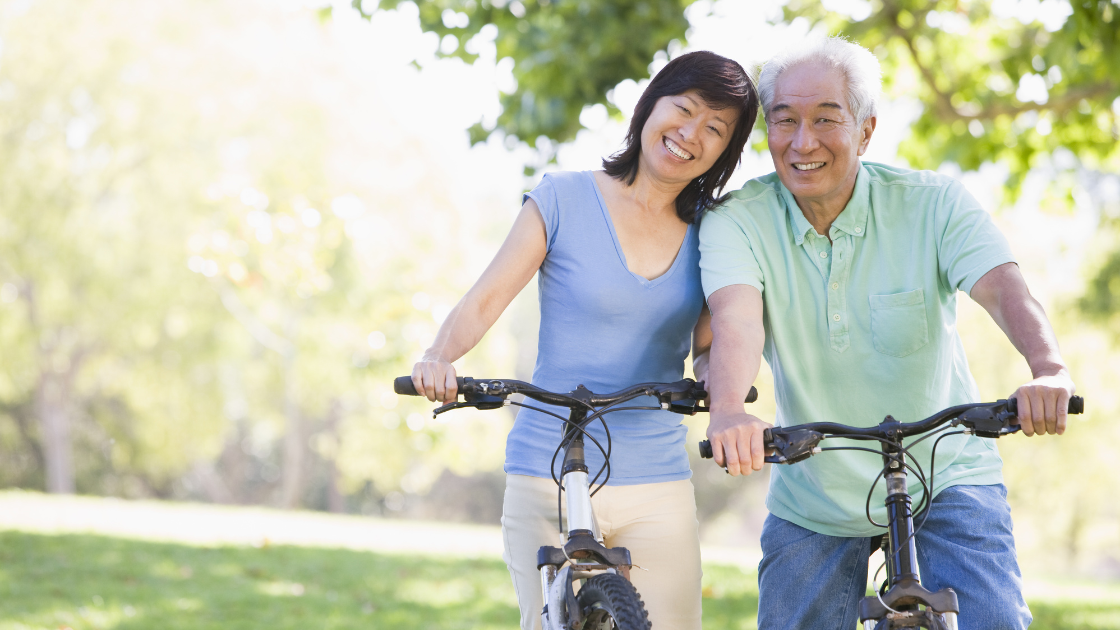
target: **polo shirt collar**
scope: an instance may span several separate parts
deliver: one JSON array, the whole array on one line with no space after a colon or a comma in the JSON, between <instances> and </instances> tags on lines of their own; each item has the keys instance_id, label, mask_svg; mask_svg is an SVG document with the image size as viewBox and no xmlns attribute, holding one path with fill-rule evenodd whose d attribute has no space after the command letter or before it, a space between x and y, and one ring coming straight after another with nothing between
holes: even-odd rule
<instances>
[{"instance_id":1,"label":"polo shirt collar","mask_svg":"<svg viewBox=\"0 0 1120 630\"><path fill-rule=\"evenodd\" d=\"M869 212L870 200L870 191L869 174L861 162L852 196L845 208L833 223L832 227L853 236L860 237L865 236ZM781 193L785 203L795 241L799 246L803 243L808 233L814 229L805 217L792 194L784 185L780 184Z\"/></svg>"}]
</instances>

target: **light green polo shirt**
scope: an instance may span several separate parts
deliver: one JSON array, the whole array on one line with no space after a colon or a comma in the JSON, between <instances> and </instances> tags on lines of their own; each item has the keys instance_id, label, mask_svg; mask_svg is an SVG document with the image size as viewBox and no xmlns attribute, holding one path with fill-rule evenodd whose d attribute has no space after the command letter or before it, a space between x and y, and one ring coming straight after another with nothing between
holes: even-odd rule
<instances>
[{"instance_id":1,"label":"light green polo shirt","mask_svg":"<svg viewBox=\"0 0 1120 630\"><path fill-rule=\"evenodd\" d=\"M749 181L703 219L700 232L702 281L706 297L728 285L746 284L762 291L766 339L763 353L774 375L778 425L785 427L812 422L837 422L855 426L873 426L889 414L902 422L918 421L946 407L980 400L956 327L957 291L969 292L976 281L996 266L1014 261L1007 243L978 202L956 180L927 171L914 171L865 162L858 173L853 197L831 227L828 238L817 234L775 173ZM883 532L869 523L864 510L868 492L883 463L879 454L832 450L792 465L772 466L767 506L772 514L819 533L837 536L872 536ZM993 440L960 435L942 439L936 451L934 495L953 484L986 485L1002 482L1002 463ZM872 517L885 524L885 491L881 480L871 501ZM921 443L911 452L929 476L933 438ZM867 446L866 442L830 438L821 446ZM916 503L923 490L912 473L908 482Z\"/></svg>"}]
</instances>

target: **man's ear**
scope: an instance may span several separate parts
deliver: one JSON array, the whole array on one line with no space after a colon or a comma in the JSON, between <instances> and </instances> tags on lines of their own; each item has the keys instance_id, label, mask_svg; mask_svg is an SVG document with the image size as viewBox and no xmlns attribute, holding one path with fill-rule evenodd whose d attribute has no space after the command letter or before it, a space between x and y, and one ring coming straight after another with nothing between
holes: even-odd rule
<instances>
[{"instance_id":1,"label":"man's ear","mask_svg":"<svg viewBox=\"0 0 1120 630\"><path fill-rule=\"evenodd\" d=\"M870 140L876 127L877 119L875 116L870 116L860 125L860 143L858 148L857 155L862 156L866 151L869 145Z\"/></svg>"}]
</instances>

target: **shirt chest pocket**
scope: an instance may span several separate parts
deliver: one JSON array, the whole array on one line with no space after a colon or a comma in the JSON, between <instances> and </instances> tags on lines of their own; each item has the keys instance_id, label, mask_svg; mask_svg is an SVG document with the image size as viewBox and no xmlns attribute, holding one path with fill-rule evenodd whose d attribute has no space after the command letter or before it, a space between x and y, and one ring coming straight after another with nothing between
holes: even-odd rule
<instances>
[{"instance_id":1,"label":"shirt chest pocket","mask_svg":"<svg viewBox=\"0 0 1120 630\"><path fill-rule=\"evenodd\" d=\"M923 290L919 289L902 293L869 296L871 316L871 330L874 349L883 354L896 357L904 357L924 347L929 341L929 335Z\"/></svg>"}]
</instances>

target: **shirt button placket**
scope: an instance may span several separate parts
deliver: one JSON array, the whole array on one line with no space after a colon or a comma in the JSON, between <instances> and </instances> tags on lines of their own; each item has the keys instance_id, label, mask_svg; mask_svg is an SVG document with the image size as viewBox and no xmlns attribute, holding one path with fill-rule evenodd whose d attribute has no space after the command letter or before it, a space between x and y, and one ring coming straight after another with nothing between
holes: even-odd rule
<instances>
[{"instance_id":1,"label":"shirt button placket","mask_svg":"<svg viewBox=\"0 0 1120 630\"><path fill-rule=\"evenodd\" d=\"M831 348L838 352L844 352L849 344L849 340L847 323L842 314L845 310L845 301L840 291L840 279L846 278L846 270L851 258L849 254L851 236L835 239L833 246L834 257L829 280L828 302L830 341Z\"/></svg>"}]
</instances>

